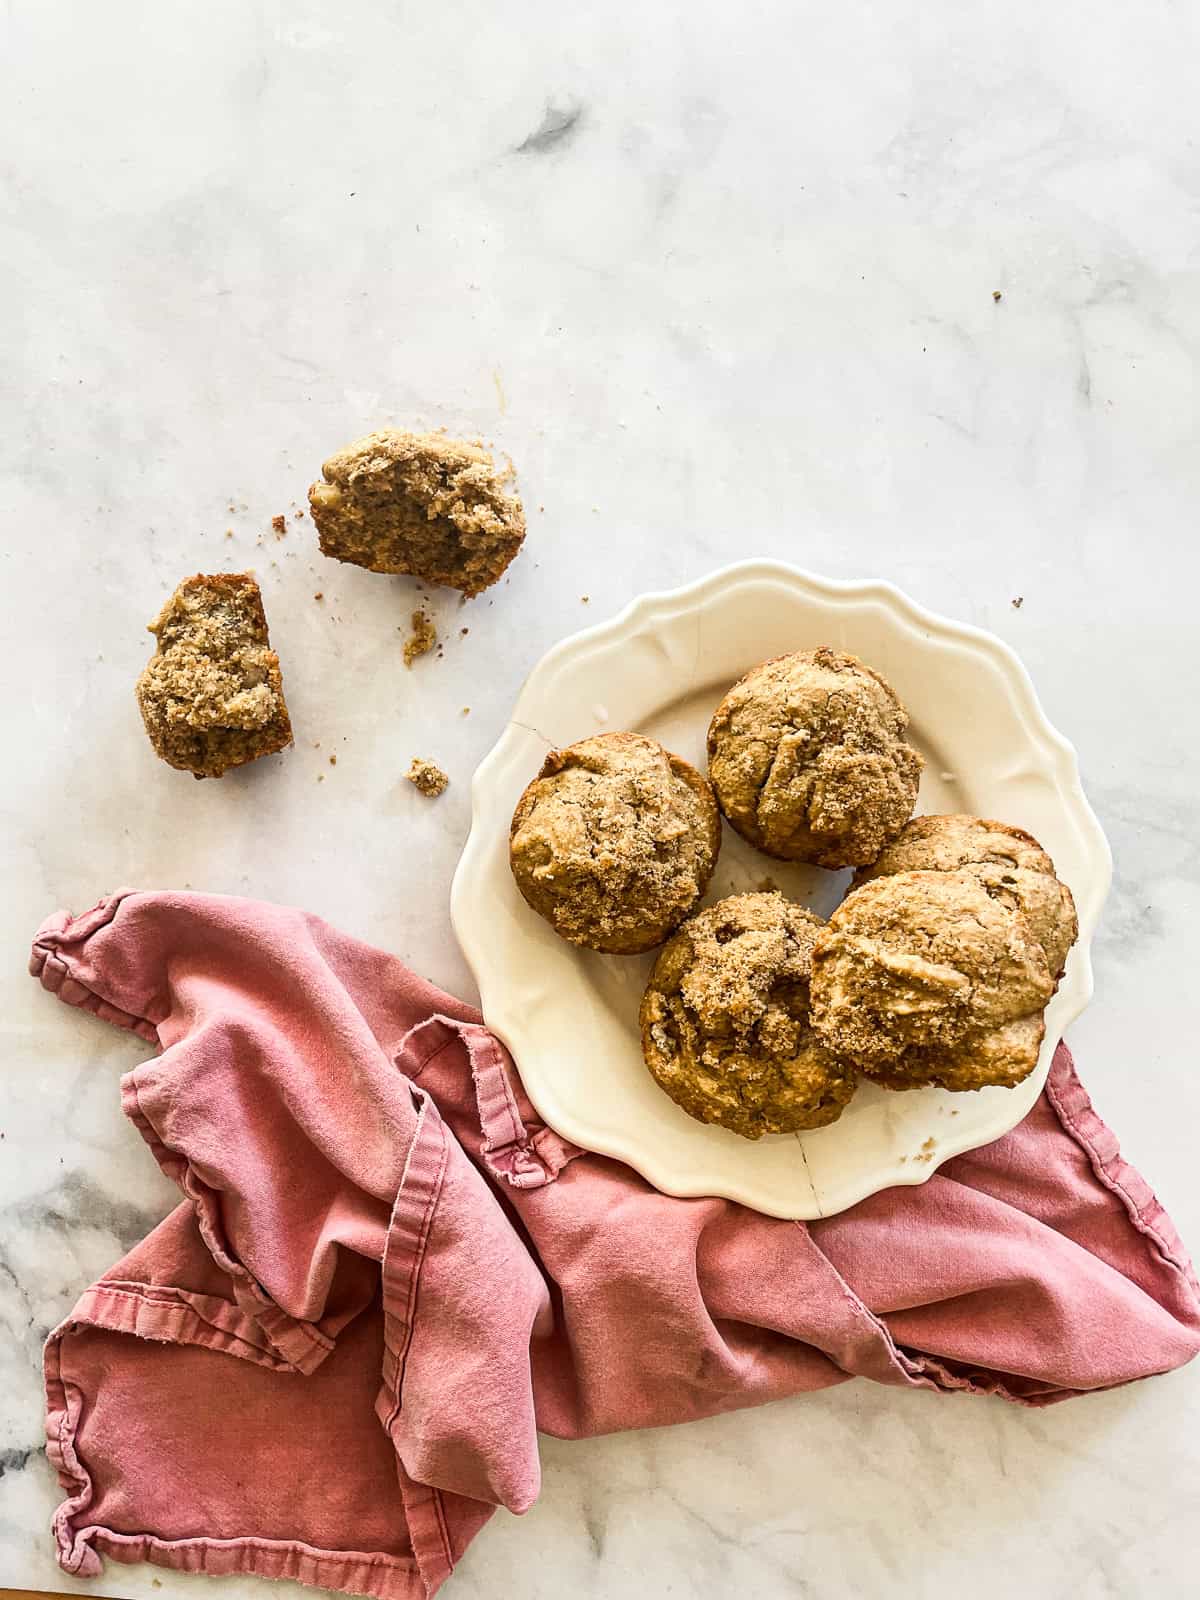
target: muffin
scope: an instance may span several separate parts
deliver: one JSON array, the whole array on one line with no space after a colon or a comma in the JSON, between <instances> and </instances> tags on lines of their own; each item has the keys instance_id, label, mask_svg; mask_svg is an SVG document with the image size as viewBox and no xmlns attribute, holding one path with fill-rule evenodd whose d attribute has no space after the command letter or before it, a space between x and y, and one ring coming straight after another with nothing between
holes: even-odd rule
<instances>
[{"instance_id":1,"label":"muffin","mask_svg":"<svg viewBox=\"0 0 1200 1600\"><path fill-rule=\"evenodd\" d=\"M833 868L864 865L872 862L909 820L916 798L923 758L906 742L907 712L885 680L853 656L823 647L774 658L755 668L731 688L715 712L708 733L709 774L722 812L741 837L771 856Z\"/></svg>"},{"instance_id":2,"label":"muffin","mask_svg":"<svg viewBox=\"0 0 1200 1600\"><path fill-rule=\"evenodd\" d=\"M278 655L271 648L260 588L251 573L211 575L197 574L181 582L148 629L157 637L157 650L138 679L136 693L145 729L155 751L167 764L200 778L219 777L232 768L286 748L292 743L292 730L284 696Z\"/></svg>"},{"instance_id":3,"label":"muffin","mask_svg":"<svg viewBox=\"0 0 1200 1600\"><path fill-rule=\"evenodd\" d=\"M309 501L323 554L378 572L407 574L475 596L497 581L520 549L526 530L522 504L511 488L512 468L500 469L483 446L430 433L418 434L384 428L332 455L322 466L323 480L310 485Z\"/></svg>"},{"instance_id":4,"label":"muffin","mask_svg":"<svg viewBox=\"0 0 1200 1600\"><path fill-rule=\"evenodd\" d=\"M515 810L510 831L510 863L523 898L566 940L593 950L624 954L643 952L660 944L697 905L709 882L720 846L720 818L711 788L701 773L654 741L628 732L602 734L550 753L539 774L525 790Z\"/></svg>"},{"instance_id":5,"label":"muffin","mask_svg":"<svg viewBox=\"0 0 1200 1600\"><path fill-rule=\"evenodd\" d=\"M971 870L915 870L872 879L850 892L817 938L813 952L811 995L813 1025L827 1046L881 1084L896 1090L934 1084L950 1090L968 1090L991 1085L1015 1086L1034 1069L1044 1030L1042 1012L1055 987L1046 951L1014 894L994 894Z\"/></svg>"},{"instance_id":6,"label":"muffin","mask_svg":"<svg viewBox=\"0 0 1200 1600\"><path fill-rule=\"evenodd\" d=\"M768 1133L788 1133L825 1126L837 1120L856 1088L854 1068L828 1051L812 1028L808 1008L813 941L823 926L821 919L776 893L749 893L729 897L695 915L672 937L657 958L640 1010L641 1043L646 1064L659 1086L689 1115L754 1140Z\"/></svg>"},{"instance_id":7,"label":"muffin","mask_svg":"<svg viewBox=\"0 0 1200 1600\"><path fill-rule=\"evenodd\" d=\"M1045 951L1049 972L1056 982L1063 974L1066 957L1078 934L1078 923L1071 891L1056 877L1053 861L1030 834L996 821L956 814L915 817L873 863L856 874L855 885L880 877L911 870L965 871L978 880L994 898L1010 898L1020 910Z\"/></svg>"}]
</instances>

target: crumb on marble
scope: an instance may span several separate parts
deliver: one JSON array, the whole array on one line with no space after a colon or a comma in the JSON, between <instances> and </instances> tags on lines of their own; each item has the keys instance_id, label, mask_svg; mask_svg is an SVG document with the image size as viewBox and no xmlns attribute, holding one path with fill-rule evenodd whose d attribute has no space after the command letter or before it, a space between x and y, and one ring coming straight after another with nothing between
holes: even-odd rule
<instances>
[{"instance_id":1,"label":"crumb on marble","mask_svg":"<svg viewBox=\"0 0 1200 1600\"><path fill-rule=\"evenodd\" d=\"M406 668L411 668L414 660L432 650L437 643L437 633L433 622L423 610L418 608L411 615L410 624L411 632L403 647L403 657Z\"/></svg>"},{"instance_id":2,"label":"crumb on marble","mask_svg":"<svg viewBox=\"0 0 1200 1600\"><path fill-rule=\"evenodd\" d=\"M992 291L992 297L994 302L1000 302L1002 298L1002 291L997 289Z\"/></svg>"},{"instance_id":3,"label":"crumb on marble","mask_svg":"<svg viewBox=\"0 0 1200 1600\"><path fill-rule=\"evenodd\" d=\"M590 603L590 596L585 594L581 596L581 603L586 604Z\"/></svg>"},{"instance_id":4,"label":"crumb on marble","mask_svg":"<svg viewBox=\"0 0 1200 1600\"><path fill-rule=\"evenodd\" d=\"M328 759L331 766L337 766L337 758L336 754L331 754Z\"/></svg>"},{"instance_id":5,"label":"crumb on marble","mask_svg":"<svg viewBox=\"0 0 1200 1600\"><path fill-rule=\"evenodd\" d=\"M448 776L435 764L422 758L414 757L406 774L408 781L414 785L421 794L429 798L435 798L441 795L448 785L449 781Z\"/></svg>"},{"instance_id":6,"label":"crumb on marble","mask_svg":"<svg viewBox=\"0 0 1200 1600\"><path fill-rule=\"evenodd\" d=\"M1022 607L1024 598L1023 596L1018 596L1013 599L1011 603L1014 609L1019 609Z\"/></svg>"},{"instance_id":7,"label":"crumb on marble","mask_svg":"<svg viewBox=\"0 0 1200 1600\"><path fill-rule=\"evenodd\" d=\"M277 536L281 537L287 533L287 525L285 515L279 514L272 517L272 526Z\"/></svg>"}]
</instances>

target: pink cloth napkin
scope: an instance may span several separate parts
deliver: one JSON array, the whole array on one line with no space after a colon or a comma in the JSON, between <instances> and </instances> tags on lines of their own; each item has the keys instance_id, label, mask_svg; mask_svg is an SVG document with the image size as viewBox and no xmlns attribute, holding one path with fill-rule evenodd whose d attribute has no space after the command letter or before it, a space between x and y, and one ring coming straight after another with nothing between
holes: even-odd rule
<instances>
[{"instance_id":1,"label":"pink cloth napkin","mask_svg":"<svg viewBox=\"0 0 1200 1600\"><path fill-rule=\"evenodd\" d=\"M84 1295L45 1347L48 1448L66 1495L53 1524L62 1568L85 1577L100 1572L100 1555L205 1573L257 1573L392 1600L432 1596L497 1504L522 1512L539 1494L538 1429L566 1438L699 1418L863 1377L898 1386L992 1394L1035 1406L1176 1368L1200 1350L1200 1301L1195 1277L1171 1222L1098 1119L1061 1045L1045 1092L1020 1127L996 1143L950 1162L921 1187L887 1190L834 1218L806 1225L769 1219L724 1200L666 1198L621 1163L579 1151L537 1121L509 1056L469 1009L415 976L398 961L299 911L213 895L121 892L77 919L59 913L37 933L31 969L60 998L141 1035L159 1052L121 1080L122 1105L184 1197L181 1206Z\"/></svg>"}]
</instances>

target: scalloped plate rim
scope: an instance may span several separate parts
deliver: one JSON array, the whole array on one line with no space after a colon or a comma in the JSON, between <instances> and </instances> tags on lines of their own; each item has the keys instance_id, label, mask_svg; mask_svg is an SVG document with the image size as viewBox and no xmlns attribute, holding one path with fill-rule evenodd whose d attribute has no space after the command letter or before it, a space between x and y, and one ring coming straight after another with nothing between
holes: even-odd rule
<instances>
[{"instance_id":1,"label":"scalloped plate rim","mask_svg":"<svg viewBox=\"0 0 1200 1600\"><path fill-rule=\"evenodd\" d=\"M526 676L501 735L476 768L471 787L471 825L451 885L451 920L458 943L477 983L486 1022L519 1061L523 1045L518 1017L511 1021L498 990L504 975L494 971L471 929L478 924L478 910L469 904L476 861L485 847L481 817L493 776L510 756L518 734L552 743L521 715L540 684L563 661L636 632L663 613L677 617L721 591L768 580L842 606L876 599L911 627L954 640L989 656L1017 693L1027 728L1053 757L1058 786L1072 802L1073 818L1090 848L1092 870L1086 887L1076 892L1080 910L1080 937L1072 956L1072 988L1056 1030L1055 1045L1088 1004L1095 990L1090 945L1111 881L1112 862L1109 844L1083 790L1076 749L1046 716L1027 668L1010 644L984 629L931 611L885 579L830 579L777 559L751 558L721 567L678 588L649 591L634 597L617 614L567 636L550 647ZM660 1168L644 1149L617 1137L599 1137L561 1104L548 1081L522 1071L524 1088L539 1115L560 1134L589 1151L623 1161L664 1193L683 1198L721 1195L767 1215L798 1221L834 1215L883 1188L923 1185L947 1160L1003 1136L1029 1109L985 1134L945 1138L929 1161L876 1168L848 1187L837 1205L812 1212L770 1203L726 1177L715 1179L699 1171L682 1178L675 1170ZM1024 1083L1044 1084L1051 1049L1043 1048L1038 1067Z\"/></svg>"}]
</instances>

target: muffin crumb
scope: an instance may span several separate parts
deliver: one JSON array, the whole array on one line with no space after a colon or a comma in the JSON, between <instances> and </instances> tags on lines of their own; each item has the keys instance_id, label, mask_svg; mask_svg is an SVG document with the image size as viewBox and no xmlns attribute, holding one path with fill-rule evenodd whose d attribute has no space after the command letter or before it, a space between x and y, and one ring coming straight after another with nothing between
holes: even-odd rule
<instances>
[{"instance_id":1,"label":"muffin crumb","mask_svg":"<svg viewBox=\"0 0 1200 1600\"><path fill-rule=\"evenodd\" d=\"M277 536L281 537L285 535L287 531L286 517L282 514L278 514L272 517L272 527Z\"/></svg>"},{"instance_id":2,"label":"muffin crumb","mask_svg":"<svg viewBox=\"0 0 1200 1600\"><path fill-rule=\"evenodd\" d=\"M437 643L437 633L434 624L422 609L413 610L410 621L411 633L403 648L403 657L406 668L410 668L416 659L432 650Z\"/></svg>"},{"instance_id":3,"label":"muffin crumb","mask_svg":"<svg viewBox=\"0 0 1200 1600\"><path fill-rule=\"evenodd\" d=\"M450 778L435 764L422 758L413 757L406 779L423 795L430 798L435 798L441 795L448 785Z\"/></svg>"}]
</instances>

